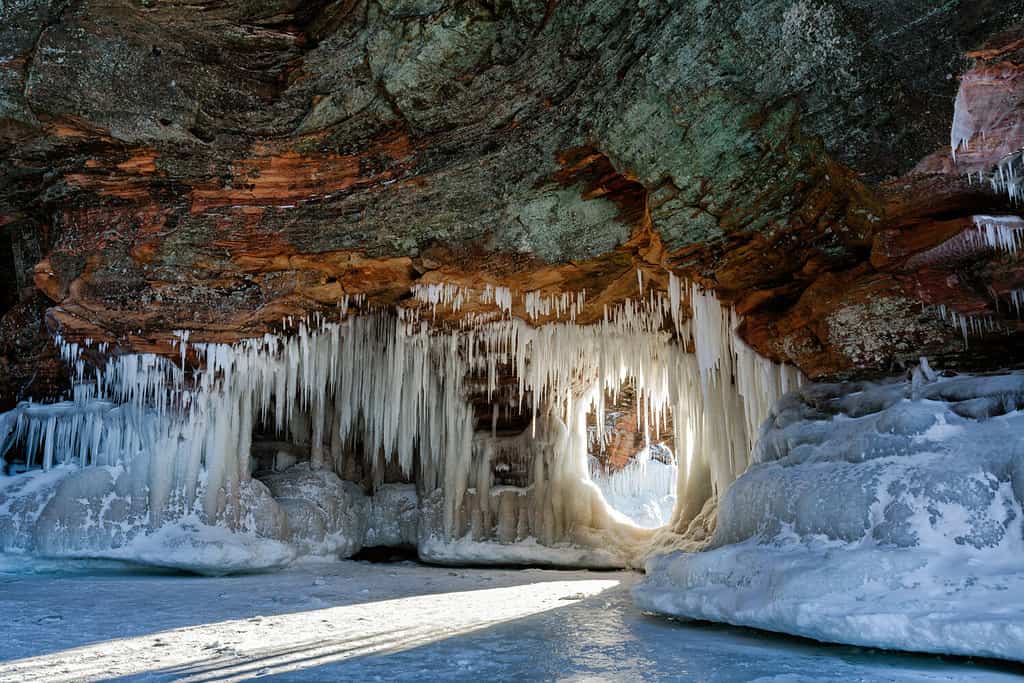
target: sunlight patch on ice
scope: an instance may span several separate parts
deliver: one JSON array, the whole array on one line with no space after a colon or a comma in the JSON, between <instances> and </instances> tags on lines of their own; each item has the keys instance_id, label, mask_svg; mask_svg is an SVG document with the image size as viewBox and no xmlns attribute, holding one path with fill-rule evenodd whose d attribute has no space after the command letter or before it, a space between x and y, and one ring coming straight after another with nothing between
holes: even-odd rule
<instances>
[{"instance_id":1,"label":"sunlight patch on ice","mask_svg":"<svg viewBox=\"0 0 1024 683\"><path fill-rule=\"evenodd\" d=\"M418 596L263 617L209 623L118 640L111 640L40 656L0 664L0 681L45 681L49 683L95 681L140 674L174 673L177 681L217 681L221 683L292 672L377 653L403 651L498 624L567 606L618 586L617 579L542 582L501 588Z\"/></svg>"}]
</instances>

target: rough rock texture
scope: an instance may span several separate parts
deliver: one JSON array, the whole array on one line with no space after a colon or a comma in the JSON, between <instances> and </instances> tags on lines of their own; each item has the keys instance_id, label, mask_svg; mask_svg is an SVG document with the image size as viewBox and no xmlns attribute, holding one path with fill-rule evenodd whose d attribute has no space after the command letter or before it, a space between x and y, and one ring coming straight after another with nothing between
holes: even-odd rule
<instances>
[{"instance_id":1,"label":"rough rock texture","mask_svg":"<svg viewBox=\"0 0 1024 683\"><path fill-rule=\"evenodd\" d=\"M965 349L958 331L924 307L942 302L981 315L1015 284L1016 270L983 254L955 268L907 267L907 259L966 228L971 214L1007 212L1005 197L964 179L946 158L958 74L1012 62L1021 10L1014 3L840 0L630 2L447 2L443 0L196 2L19 0L0 5L0 308L2 324L0 401L51 392L43 342L40 292L50 300L47 324L69 336L114 341L123 349L168 351L173 329L195 329L194 340L232 340L276 327L284 315L336 308L343 294L366 294L371 303L396 304L416 282L494 283L522 291L588 290L582 323L599 318L604 306L637 294L636 268L664 287L666 267L714 289L748 318L742 334L763 354L795 362L812 377L881 373L921 353L943 353L949 365L1019 361L1016 321Z\"/></svg>"},{"instance_id":2,"label":"rough rock texture","mask_svg":"<svg viewBox=\"0 0 1024 683\"><path fill-rule=\"evenodd\" d=\"M363 545L367 547L385 546L390 547L408 546L415 547L418 542L419 500L415 485L411 484L385 484L374 492L370 500L370 510Z\"/></svg>"}]
</instances>

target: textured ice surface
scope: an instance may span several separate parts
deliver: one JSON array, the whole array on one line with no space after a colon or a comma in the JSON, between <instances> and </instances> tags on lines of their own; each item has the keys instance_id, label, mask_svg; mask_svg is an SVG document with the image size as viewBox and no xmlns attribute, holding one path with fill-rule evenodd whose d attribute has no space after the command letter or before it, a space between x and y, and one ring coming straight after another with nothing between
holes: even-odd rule
<instances>
[{"instance_id":1,"label":"textured ice surface","mask_svg":"<svg viewBox=\"0 0 1024 683\"><path fill-rule=\"evenodd\" d=\"M229 525L225 519L220 526L206 524L200 512L185 513L171 521L152 524L144 473L137 470L146 461L139 459L126 466L81 467L66 465L47 470L35 470L13 477L0 477L0 553L29 554L40 557L69 559L104 558L210 574L265 570L285 566L296 556L295 549L279 540L286 530L284 515L261 483L252 480L242 484L240 494L247 513Z\"/></svg>"},{"instance_id":2,"label":"textured ice surface","mask_svg":"<svg viewBox=\"0 0 1024 683\"><path fill-rule=\"evenodd\" d=\"M456 566L475 565L516 565L600 569L616 569L621 567L621 560L613 553L598 549L591 549L570 544L548 545L542 544L532 537L510 544L504 544L495 542L477 541L467 538L450 541L436 537L421 539L418 551L420 558L431 563Z\"/></svg>"},{"instance_id":3,"label":"textured ice surface","mask_svg":"<svg viewBox=\"0 0 1024 683\"><path fill-rule=\"evenodd\" d=\"M696 681L712 683L791 682L1009 683L1020 680L1017 673L988 662L965 662L817 644L750 631L703 624L683 624L645 616L630 603L628 589L638 578L634 573L487 569L448 570L405 563L385 565L356 562L300 562L281 572L219 578L127 573L104 565L87 574L85 563L62 562L56 575L37 573L51 567L36 561L36 573L0 574L0 612L12 635L0 640L0 681L63 683L106 680L158 683L177 681L505 681Z\"/></svg>"},{"instance_id":4,"label":"textured ice surface","mask_svg":"<svg viewBox=\"0 0 1024 683\"><path fill-rule=\"evenodd\" d=\"M171 568L206 575L221 575L281 569L297 557L295 546L273 539L260 537L251 533L233 531L223 527L204 524L198 519L185 518L162 526L154 532L136 535L125 545L107 552L91 551L83 556L115 559L152 566Z\"/></svg>"},{"instance_id":5,"label":"textured ice surface","mask_svg":"<svg viewBox=\"0 0 1024 683\"><path fill-rule=\"evenodd\" d=\"M872 385L809 385L781 400L772 411L754 453L755 464L729 488L720 501L718 527L709 552L679 553L648 561L648 577L635 593L640 607L679 616L757 627L825 640L891 648L1024 659L1024 412L1024 375L943 378L933 382L919 372L912 381Z\"/></svg>"},{"instance_id":6,"label":"textured ice surface","mask_svg":"<svg viewBox=\"0 0 1024 683\"><path fill-rule=\"evenodd\" d=\"M61 466L47 471L37 471L24 473L16 477L0 476L0 551L32 552L35 548L35 525L41 513L55 493L58 487L67 475L77 469L72 466Z\"/></svg>"},{"instance_id":7,"label":"textured ice surface","mask_svg":"<svg viewBox=\"0 0 1024 683\"><path fill-rule=\"evenodd\" d=\"M369 516L370 504L361 488L352 482L342 480L331 471L311 469L308 463L303 463L278 474L265 478L264 482L275 499L285 512L288 522L288 540L295 544L304 554L336 554L342 557L350 557L362 547Z\"/></svg>"},{"instance_id":8,"label":"textured ice surface","mask_svg":"<svg viewBox=\"0 0 1024 683\"><path fill-rule=\"evenodd\" d=\"M363 543L365 547L384 546L415 546L418 541L419 513L419 498L414 484L387 484L380 487L373 495L370 500L369 518Z\"/></svg>"}]
</instances>

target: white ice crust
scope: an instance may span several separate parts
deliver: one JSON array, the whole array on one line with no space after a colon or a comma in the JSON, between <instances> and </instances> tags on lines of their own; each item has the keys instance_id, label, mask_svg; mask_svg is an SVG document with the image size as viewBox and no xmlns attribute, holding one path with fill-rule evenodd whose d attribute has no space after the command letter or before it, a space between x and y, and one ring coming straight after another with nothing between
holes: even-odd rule
<instances>
[{"instance_id":1,"label":"white ice crust","mask_svg":"<svg viewBox=\"0 0 1024 683\"><path fill-rule=\"evenodd\" d=\"M710 551L675 553L647 561L647 578L634 592L641 608L685 618L718 621L794 634L820 640L917 651L1024 659L1024 412L1024 374L983 377L935 378L926 367L910 381L871 385L808 385L782 399L773 409L754 452L755 464L727 490L719 505L719 523Z\"/></svg>"}]
</instances>

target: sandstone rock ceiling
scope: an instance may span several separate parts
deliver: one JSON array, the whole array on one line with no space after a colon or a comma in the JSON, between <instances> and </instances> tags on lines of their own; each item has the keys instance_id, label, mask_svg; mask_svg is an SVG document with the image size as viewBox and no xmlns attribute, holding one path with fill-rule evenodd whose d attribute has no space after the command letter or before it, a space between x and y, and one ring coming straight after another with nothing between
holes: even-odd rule
<instances>
[{"instance_id":1,"label":"sandstone rock ceiling","mask_svg":"<svg viewBox=\"0 0 1024 683\"><path fill-rule=\"evenodd\" d=\"M743 337L768 358L793 362L813 378L882 375L925 353L950 366L986 368L1024 360L1020 324L1006 297L1024 285L1024 271L1012 256L980 251L954 259L920 258L972 226L972 215L1014 213L1006 196L968 178L949 159L949 133L960 76L976 68L989 75L974 104L1024 119L1020 4L1004 2L821 0L623 2L384 0L288 1L18 0L0 5L0 329L0 402L52 391L60 376L41 321L67 335L114 341L123 349L169 351L172 330L193 329L193 339L230 340L275 328L284 316L334 308L343 294L366 294L371 304L402 304L414 283L447 281L553 292L588 290L583 322L599 319L604 305L637 295L637 268L663 288L669 269L713 289L746 316ZM933 311L940 303L966 316L993 318L999 330L966 343L959 330ZM982 145L967 161L971 171L991 169L998 159Z\"/></svg>"}]
</instances>

